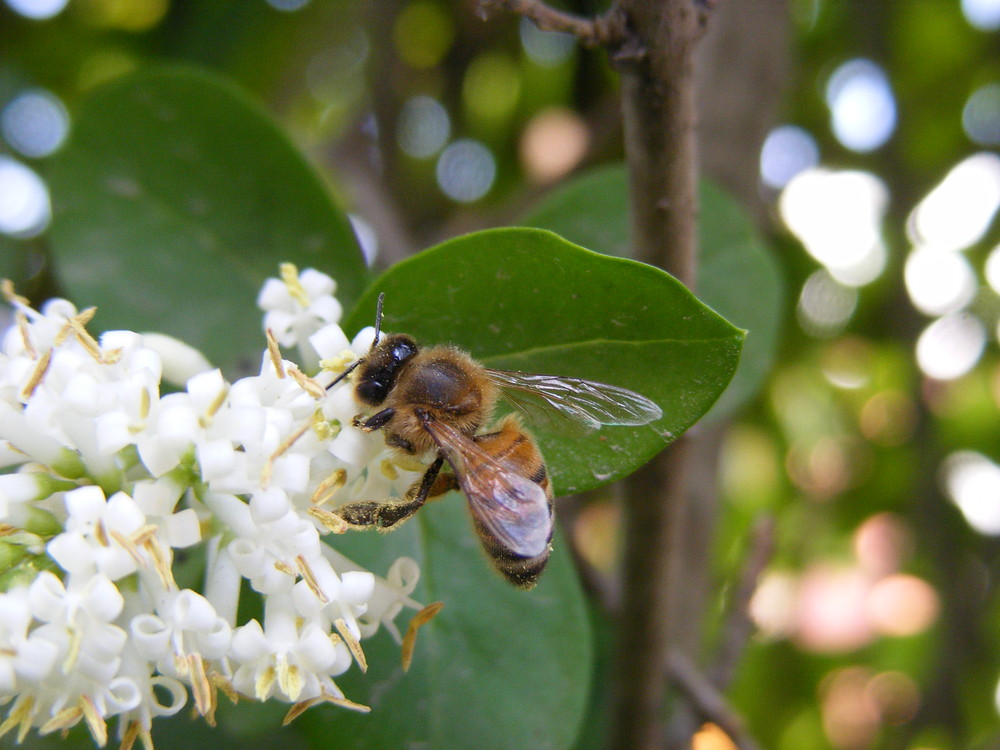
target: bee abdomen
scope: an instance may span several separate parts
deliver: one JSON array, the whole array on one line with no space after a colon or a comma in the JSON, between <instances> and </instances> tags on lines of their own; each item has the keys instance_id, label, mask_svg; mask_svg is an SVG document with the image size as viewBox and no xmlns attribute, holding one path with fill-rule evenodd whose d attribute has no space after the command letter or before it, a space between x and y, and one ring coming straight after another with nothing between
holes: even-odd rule
<instances>
[{"instance_id":1,"label":"bee abdomen","mask_svg":"<svg viewBox=\"0 0 1000 750\"><path fill-rule=\"evenodd\" d=\"M516 554L501 544L481 524L477 523L477 529L485 551L492 561L495 567L508 581L522 589L529 589L533 588L547 564L551 549L547 546L543 552L535 556L527 557Z\"/></svg>"}]
</instances>

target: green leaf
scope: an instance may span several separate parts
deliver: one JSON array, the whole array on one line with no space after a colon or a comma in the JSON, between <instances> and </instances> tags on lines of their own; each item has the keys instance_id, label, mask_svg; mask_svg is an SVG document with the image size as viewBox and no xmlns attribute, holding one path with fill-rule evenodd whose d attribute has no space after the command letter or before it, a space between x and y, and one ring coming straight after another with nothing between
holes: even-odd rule
<instances>
[{"instance_id":1,"label":"green leaf","mask_svg":"<svg viewBox=\"0 0 1000 750\"><path fill-rule=\"evenodd\" d=\"M354 669L336 681L350 699L372 707L371 714L355 714L339 708L313 708L299 720L316 748L345 743L355 750L413 747L441 750L475 747L479 750L507 750L511 748L556 749L572 747L588 697L592 663L590 627L567 543L557 532L552 558L537 587L527 592L516 589L491 570L474 534L464 500L454 492L422 509L416 518L388 536L377 537L374 532L353 532L335 539L336 548L367 568L384 574L396 556L406 554L420 562L422 577L412 597L425 604L443 600L445 608L418 632L411 671L402 673L399 647L384 631L363 644L370 669L362 676ZM412 612L404 611L396 621L402 630Z\"/></svg>"},{"instance_id":2,"label":"green leaf","mask_svg":"<svg viewBox=\"0 0 1000 750\"><path fill-rule=\"evenodd\" d=\"M532 427L546 458L557 495L587 490L631 473L701 417L724 390L737 365L744 333L701 304L677 280L651 266L586 251L547 231L521 228L483 231L453 239L394 266L376 281L344 324L349 331L373 324L376 295L386 292L384 329L412 334L422 345L452 343L491 367L584 378L630 388L661 405L664 417L645 427L607 427L582 435L553 434L540 424Z\"/></svg>"},{"instance_id":3,"label":"green leaf","mask_svg":"<svg viewBox=\"0 0 1000 750\"><path fill-rule=\"evenodd\" d=\"M52 246L58 278L77 303L100 308L94 324L99 329L161 330L196 346L224 369L255 368L264 341L254 300L265 277L277 275L279 261L317 267L337 278L339 299L347 308L367 282L367 273L347 218L335 208L321 179L261 109L225 81L190 69L164 68L123 77L91 93L76 116L71 143L54 160L49 177L54 203Z\"/></svg>"},{"instance_id":4,"label":"green leaf","mask_svg":"<svg viewBox=\"0 0 1000 750\"><path fill-rule=\"evenodd\" d=\"M704 181L700 189L700 252L697 288L699 298L734 324L747 330L748 334L740 364L730 386L706 418L710 420L723 418L754 396L769 371L777 349L784 303L784 287L780 268L750 220L736 202L720 189ZM624 166L616 165L592 171L556 189L521 219L521 224L549 229L591 250L628 258L630 251L627 175Z\"/></svg>"}]
</instances>

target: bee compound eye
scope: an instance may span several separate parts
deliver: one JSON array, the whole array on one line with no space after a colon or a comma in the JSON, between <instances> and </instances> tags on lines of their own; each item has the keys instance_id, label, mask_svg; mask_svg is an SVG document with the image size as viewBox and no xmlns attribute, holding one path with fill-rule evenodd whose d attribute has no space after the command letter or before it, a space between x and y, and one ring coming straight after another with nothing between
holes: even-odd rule
<instances>
[{"instance_id":1,"label":"bee compound eye","mask_svg":"<svg viewBox=\"0 0 1000 750\"><path fill-rule=\"evenodd\" d=\"M413 356L416 352L416 348L414 344L407 340L401 340L392 347L392 357L395 362L401 362Z\"/></svg>"},{"instance_id":2,"label":"bee compound eye","mask_svg":"<svg viewBox=\"0 0 1000 750\"><path fill-rule=\"evenodd\" d=\"M376 404L381 403L385 398L387 394L388 388L386 383L379 379L368 379L359 383L356 390L358 397L367 403Z\"/></svg>"}]
</instances>

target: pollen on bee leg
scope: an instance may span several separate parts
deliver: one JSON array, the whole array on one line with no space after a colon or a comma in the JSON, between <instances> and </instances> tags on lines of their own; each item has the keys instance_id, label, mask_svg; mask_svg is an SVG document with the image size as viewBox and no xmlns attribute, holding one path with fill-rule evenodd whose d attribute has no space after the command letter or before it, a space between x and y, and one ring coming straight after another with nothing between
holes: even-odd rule
<instances>
[{"instance_id":1,"label":"pollen on bee leg","mask_svg":"<svg viewBox=\"0 0 1000 750\"><path fill-rule=\"evenodd\" d=\"M327 478L320 482L310 499L311 504L315 507L323 505L337 493L346 483L347 477L346 469L340 468L331 473Z\"/></svg>"},{"instance_id":2,"label":"pollen on bee leg","mask_svg":"<svg viewBox=\"0 0 1000 750\"><path fill-rule=\"evenodd\" d=\"M355 637L348 628L346 621L342 618L338 618L334 623L336 629L352 654L363 672L367 672L367 661L359 641Z\"/></svg>"},{"instance_id":3,"label":"pollen on bee leg","mask_svg":"<svg viewBox=\"0 0 1000 750\"><path fill-rule=\"evenodd\" d=\"M409 624L401 648L402 671L407 672L411 664L414 650L417 632L421 626L431 621L444 606L444 601L438 601L426 606L414 615Z\"/></svg>"},{"instance_id":4,"label":"pollen on bee leg","mask_svg":"<svg viewBox=\"0 0 1000 750\"><path fill-rule=\"evenodd\" d=\"M267 350L277 375L279 379L284 379L286 375L278 343L271 329L269 328L265 331L267 346Z\"/></svg>"}]
</instances>

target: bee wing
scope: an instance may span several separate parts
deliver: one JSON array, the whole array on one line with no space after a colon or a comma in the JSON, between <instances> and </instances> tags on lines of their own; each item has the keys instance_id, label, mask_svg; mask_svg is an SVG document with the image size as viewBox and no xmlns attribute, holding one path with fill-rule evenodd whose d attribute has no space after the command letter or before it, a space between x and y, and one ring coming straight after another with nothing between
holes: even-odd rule
<instances>
[{"instance_id":1,"label":"bee wing","mask_svg":"<svg viewBox=\"0 0 1000 750\"><path fill-rule=\"evenodd\" d=\"M465 494L475 518L505 547L516 554L526 557L533 557L542 553L550 542L552 523L548 497L541 486L517 472L514 468L488 454L472 439L448 425L436 420L426 419L423 424L453 469L459 485Z\"/></svg>"},{"instance_id":2,"label":"bee wing","mask_svg":"<svg viewBox=\"0 0 1000 750\"><path fill-rule=\"evenodd\" d=\"M625 388L577 378L488 369L487 374L512 404L532 417L538 412L549 421L554 423L553 416L583 424L591 429L597 429L602 425L625 426L645 425L662 417L661 408L646 397Z\"/></svg>"}]
</instances>

